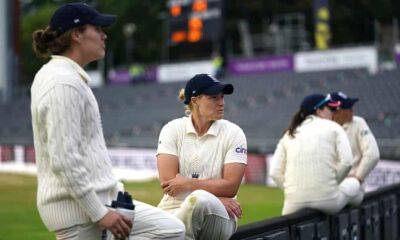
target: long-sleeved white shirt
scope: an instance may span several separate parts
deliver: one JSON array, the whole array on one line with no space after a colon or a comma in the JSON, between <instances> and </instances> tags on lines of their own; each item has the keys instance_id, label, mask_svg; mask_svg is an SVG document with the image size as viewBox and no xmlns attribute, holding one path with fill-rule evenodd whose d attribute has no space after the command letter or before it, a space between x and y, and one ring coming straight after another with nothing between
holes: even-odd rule
<instances>
[{"instance_id":1,"label":"long-sleeved white shirt","mask_svg":"<svg viewBox=\"0 0 400 240\"><path fill-rule=\"evenodd\" d=\"M115 188L117 182L112 173L111 164L105 144L97 101L87 83L90 79L86 72L76 63L70 59L62 56L53 56L51 60L41 68L35 77L31 90L31 108L35 150L38 173L37 205L41 218L49 230L53 231L79 224L99 221L108 211L104 205L109 199L109 192Z\"/></svg>"},{"instance_id":2,"label":"long-sleeved white shirt","mask_svg":"<svg viewBox=\"0 0 400 240\"><path fill-rule=\"evenodd\" d=\"M343 127L349 139L352 151L354 161L354 165L350 172L351 175L354 175L358 178L364 180L365 178L372 170L377 164L379 159L379 151L377 143L373 134L369 128L366 122L362 117L354 116L351 122L344 123Z\"/></svg>"},{"instance_id":3,"label":"long-sleeved white shirt","mask_svg":"<svg viewBox=\"0 0 400 240\"><path fill-rule=\"evenodd\" d=\"M277 145L271 165L270 174L272 178L284 191L285 201L290 203L294 203L325 200L331 199L337 196L339 183L346 177L353 163L350 145L346 134L341 126L334 122L313 115L308 117L296 130L294 139L286 133Z\"/></svg>"}]
</instances>

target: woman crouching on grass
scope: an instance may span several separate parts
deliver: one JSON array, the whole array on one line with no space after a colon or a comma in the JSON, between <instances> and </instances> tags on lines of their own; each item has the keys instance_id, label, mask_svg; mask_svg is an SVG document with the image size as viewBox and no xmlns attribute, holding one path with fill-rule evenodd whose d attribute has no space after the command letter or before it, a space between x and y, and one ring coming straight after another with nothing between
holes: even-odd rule
<instances>
[{"instance_id":1,"label":"woman crouching on grass","mask_svg":"<svg viewBox=\"0 0 400 240\"><path fill-rule=\"evenodd\" d=\"M241 207L235 198L241 182L247 162L247 145L245 136L241 128L235 124L223 119L224 111L224 95L233 93L233 86L229 84L224 84L206 74L198 74L188 81L184 90L180 92L180 98L187 106L188 116L173 120L165 125L160 134L157 152L157 162L161 186L165 194L159 205L160 208L173 214L183 221L186 226L186 239L228 239L236 231L236 219L241 217L242 213Z\"/></svg>"},{"instance_id":2,"label":"woman crouching on grass","mask_svg":"<svg viewBox=\"0 0 400 240\"><path fill-rule=\"evenodd\" d=\"M289 127L277 146L271 166L271 176L276 183L284 190L284 205L282 214L287 214L295 212L301 209L308 208L316 209L331 214L338 212L348 203L358 204L362 198L362 194L359 181L355 178L345 178L353 165L351 149L348 138L341 126L332 121L333 112L340 106L340 102L336 102L331 99L330 95L312 94L304 98L301 104L299 111L295 114Z\"/></svg>"}]
</instances>

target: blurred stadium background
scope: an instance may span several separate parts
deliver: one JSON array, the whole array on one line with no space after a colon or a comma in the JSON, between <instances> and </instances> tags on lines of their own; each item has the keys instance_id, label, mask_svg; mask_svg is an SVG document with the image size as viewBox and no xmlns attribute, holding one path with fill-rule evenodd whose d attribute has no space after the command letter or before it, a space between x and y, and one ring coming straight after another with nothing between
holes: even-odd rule
<instances>
[{"instance_id":1,"label":"blurred stadium background","mask_svg":"<svg viewBox=\"0 0 400 240\"><path fill-rule=\"evenodd\" d=\"M226 118L242 127L248 139L249 162L239 199L249 214L241 224L279 215L282 202L281 192L264 186L273 186L267 178L269 160L276 144L304 95L317 92L343 91L360 99L355 112L365 118L377 139L383 159L367 180L367 185L370 190L400 181L400 44L399 38L400 2L387 0L356 0L352 1L330 0L251 0L174 0L164 1L154 0L142 1L92 0L87 2L101 11L118 15L118 22L108 30L108 51L104 60L86 67L92 78L91 85L99 103L105 136L116 173L125 180L141 181L154 179L157 175L154 155L159 132L165 123L184 114L183 105L176 100L178 92L189 78L197 73L208 73L235 85L235 94L226 97ZM55 0L9 0L0 2L1 19L0 36L0 173L0 206L13 204L11 209L0 208L0 225L0 231L14 231L17 240L20 231L39 232L36 239L48 238L35 209L35 179L27 176L21 177L9 173L36 173L31 124L29 88L35 73L44 62L35 58L31 49L31 34L35 29L45 27L52 13L59 5L71 1ZM130 184L129 189L141 199L156 203L161 194L154 180L148 183ZM25 229L27 222L16 228L13 223L23 221L25 212L38 223ZM146 189L157 192L153 200L140 195ZM15 201L22 196L24 201Z\"/></svg>"}]
</instances>

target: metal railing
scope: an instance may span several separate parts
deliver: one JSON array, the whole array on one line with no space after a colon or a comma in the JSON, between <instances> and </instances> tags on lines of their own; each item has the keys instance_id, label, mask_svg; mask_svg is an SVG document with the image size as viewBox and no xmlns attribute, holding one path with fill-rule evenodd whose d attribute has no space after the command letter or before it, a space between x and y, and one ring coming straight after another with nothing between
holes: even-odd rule
<instances>
[{"instance_id":1,"label":"metal railing","mask_svg":"<svg viewBox=\"0 0 400 240\"><path fill-rule=\"evenodd\" d=\"M331 239L336 240L349 239L383 239L388 240L400 238L400 228L398 228L399 220L400 182L366 194L365 198L361 205L357 207L348 207L334 215L326 215L320 212L314 210L306 209L295 213L240 226L237 232L230 238L233 240L240 239L244 239L248 240L252 239L285 240L304 240Z\"/></svg>"}]
</instances>

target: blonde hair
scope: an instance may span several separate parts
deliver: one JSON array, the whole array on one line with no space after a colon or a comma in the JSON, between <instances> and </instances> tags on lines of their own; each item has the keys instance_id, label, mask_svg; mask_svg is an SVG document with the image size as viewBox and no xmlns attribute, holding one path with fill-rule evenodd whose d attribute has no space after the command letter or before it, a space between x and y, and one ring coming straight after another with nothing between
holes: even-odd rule
<instances>
[{"instance_id":1,"label":"blonde hair","mask_svg":"<svg viewBox=\"0 0 400 240\"><path fill-rule=\"evenodd\" d=\"M185 105L185 115L188 116L192 113L193 107L192 103L190 101L188 105ZM183 88L179 90L178 98L182 103L185 99L185 89Z\"/></svg>"},{"instance_id":2,"label":"blonde hair","mask_svg":"<svg viewBox=\"0 0 400 240\"><path fill-rule=\"evenodd\" d=\"M78 31L83 32L86 27L82 26L75 28L69 30L64 33L60 34L57 31L51 30L49 26L44 29L40 29L33 32L32 36L33 40L32 44L33 50L38 57L45 59L53 55L61 55L69 49L71 45L71 34L74 29L78 29Z\"/></svg>"}]
</instances>

